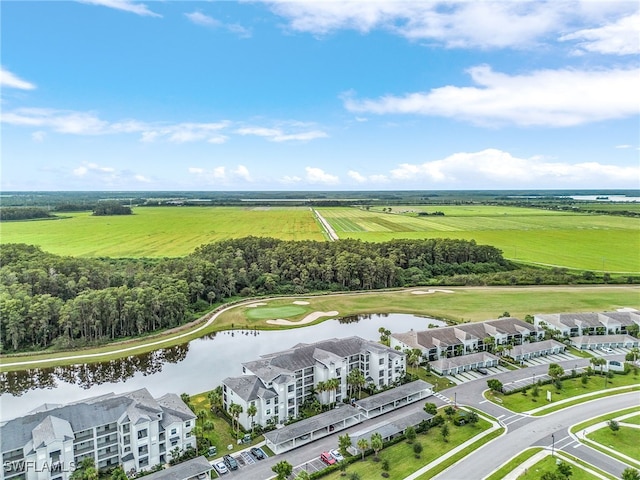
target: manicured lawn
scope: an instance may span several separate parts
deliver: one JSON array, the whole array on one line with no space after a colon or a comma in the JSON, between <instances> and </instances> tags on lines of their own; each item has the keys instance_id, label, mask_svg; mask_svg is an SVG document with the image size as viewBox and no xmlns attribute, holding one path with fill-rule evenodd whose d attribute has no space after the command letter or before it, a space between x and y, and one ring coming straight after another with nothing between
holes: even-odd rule
<instances>
[{"instance_id":1,"label":"manicured lawn","mask_svg":"<svg viewBox=\"0 0 640 480\"><path fill-rule=\"evenodd\" d=\"M611 419L615 419L621 416L637 411L639 407L632 407L608 413L599 417L591 419L576 425L572 427L570 431L578 436L582 437L581 432L584 429L592 425L594 425L603 421L607 421Z\"/></svg>"},{"instance_id":2,"label":"manicured lawn","mask_svg":"<svg viewBox=\"0 0 640 480\"><path fill-rule=\"evenodd\" d=\"M559 392L553 384L543 385L539 387L539 397L533 397L531 387L525 396L521 391L510 395L498 394L491 392L486 393L487 398L514 412L524 412L547 405L553 407L554 402L593 392L619 387L636 385L640 380L631 373L627 375L614 375L613 379L608 379L606 389L604 385L604 378L599 375L595 375L591 376L586 386L582 385L580 377L572 379L567 379L562 381L562 388ZM547 401L547 391L551 392L552 403ZM558 405L558 408L563 408L568 405ZM596 398L591 396L589 399ZM546 411L544 413L550 413Z\"/></svg>"},{"instance_id":3,"label":"manicured lawn","mask_svg":"<svg viewBox=\"0 0 640 480\"><path fill-rule=\"evenodd\" d=\"M611 448L640 462L640 451L638 448L638 441L640 437L640 429L630 427L620 426L619 431L614 432L607 426L587 434L587 438L607 447Z\"/></svg>"},{"instance_id":4,"label":"manicured lawn","mask_svg":"<svg viewBox=\"0 0 640 480\"><path fill-rule=\"evenodd\" d=\"M200 245L227 239L251 236L267 236L289 240L323 240L323 232L308 208L284 207L263 208L241 207L133 207L134 215L93 217L90 212L71 213L58 220L43 221L7 222L2 225L1 243L26 243L40 246L46 251L61 255L92 257L98 256L115 257L150 257L181 256L191 253Z\"/></svg>"},{"instance_id":5,"label":"manicured lawn","mask_svg":"<svg viewBox=\"0 0 640 480\"><path fill-rule=\"evenodd\" d=\"M627 418L623 420L620 422L627 423L640 425L640 415L638 415L636 416Z\"/></svg>"},{"instance_id":6,"label":"manicured lawn","mask_svg":"<svg viewBox=\"0 0 640 480\"><path fill-rule=\"evenodd\" d=\"M619 272L640 272L640 257L636 254L640 240L640 219L512 207L474 205L470 206L394 206L391 213L383 213L380 206L367 211L359 208L339 207L317 209L335 230L340 238L353 238L368 241L385 241L397 238L440 238L475 239L477 243L493 245L501 249L506 257L520 262L553 265L598 271ZM445 216L416 216L419 211L433 212L438 211L444 212ZM612 243L622 248L611 249Z\"/></svg>"},{"instance_id":7,"label":"manicured lawn","mask_svg":"<svg viewBox=\"0 0 640 480\"><path fill-rule=\"evenodd\" d=\"M543 449L541 448L529 448L523 452L513 458L492 474L484 480L502 480L507 474L511 472L520 465Z\"/></svg>"},{"instance_id":8,"label":"manicured lawn","mask_svg":"<svg viewBox=\"0 0 640 480\"><path fill-rule=\"evenodd\" d=\"M267 307L261 306L249 308L246 311L246 316L252 320L259 320L283 318L287 318L297 316L308 313L310 310L296 305L281 305L283 306L271 307Z\"/></svg>"},{"instance_id":9,"label":"manicured lawn","mask_svg":"<svg viewBox=\"0 0 640 480\"><path fill-rule=\"evenodd\" d=\"M539 480L544 473L549 472L556 472L557 468L556 461L557 457L549 455L534 465L530 467L526 473L517 478L520 480ZM598 477L589 473L578 466L571 464L571 472L572 470L571 480L600 480L600 477Z\"/></svg>"},{"instance_id":10,"label":"manicured lawn","mask_svg":"<svg viewBox=\"0 0 640 480\"><path fill-rule=\"evenodd\" d=\"M446 444L442 439L440 432L440 427L436 427L423 434L418 435L415 441L421 443L423 448L420 458L416 460L413 450L413 446L404 441L398 444L383 449L379 455L380 459L387 459L390 467L389 474L391 479L401 479L441 456L453 448L490 427L490 423L481 419L476 425L466 425L458 427L449 422L450 435ZM382 468L382 462L375 462L372 455L347 467L347 473L357 472L362 480L375 479L381 478ZM335 472L323 478L333 480L341 479L340 472Z\"/></svg>"},{"instance_id":11,"label":"manicured lawn","mask_svg":"<svg viewBox=\"0 0 640 480\"><path fill-rule=\"evenodd\" d=\"M211 444L217 447L217 453L216 458L228 453L233 453L247 447L249 445L238 445L236 439L235 433L226 419L215 414L210 409L211 405L207 395L209 391L190 396L190 402L193 407L193 410L197 415L199 411L204 411L206 415L203 419L197 418L196 425L201 429L206 421L211 421L214 425L213 430L207 430L203 429L203 435L211 441ZM264 437L261 436L254 439L251 443L252 445L260 442ZM228 445L233 445L232 449L228 450Z\"/></svg>"},{"instance_id":12,"label":"manicured lawn","mask_svg":"<svg viewBox=\"0 0 640 480\"><path fill-rule=\"evenodd\" d=\"M443 377L438 376L430 372L428 372L422 367L415 368L413 367L407 367L407 373L417 376L418 378L427 382L434 385L434 391L438 391L455 386L455 383Z\"/></svg>"}]
</instances>

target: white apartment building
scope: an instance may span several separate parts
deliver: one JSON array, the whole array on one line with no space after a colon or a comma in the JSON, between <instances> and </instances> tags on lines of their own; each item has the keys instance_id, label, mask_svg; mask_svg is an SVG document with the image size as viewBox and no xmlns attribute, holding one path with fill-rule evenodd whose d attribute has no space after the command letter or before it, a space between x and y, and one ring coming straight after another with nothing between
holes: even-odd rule
<instances>
[{"instance_id":1,"label":"white apartment building","mask_svg":"<svg viewBox=\"0 0 640 480\"><path fill-rule=\"evenodd\" d=\"M640 311L636 310L625 310L627 311L572 313L538 314L534 316L534 325L539 328L547 327L555 330L559 330L561 335L568 337L573 337L593 335L623 335L627 333L627 328L634 325L640 326Z\"/></svg>"},{"instance_id":2,"label":"white apartment building","mask_svg":"<svg viewBox=\"0 0 640 480\"><path fill-rule=\"evenodd\" d=\"M166 464L171 458L171 450L176 449L196 448L196 439L191 433L196 417L179 396L170 393L155 400L145 388L119 395L110 394L65 405L46 405L24 416L0 424L0 433L3 467L0 480L67 480L77 465L86 457L93 458L97 468L105 468L121 465L128 474L148 469L158 464Z\"/></svg>"},{"instance_id":3,"label":"white apartment building","mask_svg":"<svg viewBox=\"0 0 640 480\"><path fill-rule=\"evenodd\" d=\"M391 385L400 381L406 371L406 354L382 345L356 336L342 339L332 339L311 344L299 344L288 350L266 355L257 360L242 364L244 375L237 377L229 377L223 380L223 398L224 408L228 411L231 404L238 404L243 408L238 420L245 429L250 429L252 424L265 426L270 423L284 423L288 418L297 417L305 400L316 392L316 398L323 404L340 402L347 398L347 376L352 370L357 368L363 373L367 384L382 387ZM338 379L336 388L320 392L319 387L334 379ZM257 413L252 419L247 413L250 405L255 405Z\"/></svg>"}]
</instances>

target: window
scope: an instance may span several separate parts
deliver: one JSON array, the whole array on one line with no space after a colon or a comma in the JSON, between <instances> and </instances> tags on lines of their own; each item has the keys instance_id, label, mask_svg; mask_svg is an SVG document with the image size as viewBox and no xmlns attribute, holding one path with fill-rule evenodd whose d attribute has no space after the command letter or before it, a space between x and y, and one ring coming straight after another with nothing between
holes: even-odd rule
<instances>
[{"instance_id":1,"label":"window","mask_svg":"<svg viewBox=\"0 0 640 480\"><path fill-rule=\"evenodd\" d=\"M169 434L173 435L176 435L177 434L177 430L178 429L174 428L172 430L171 428L171 433Z\"/></svg>"},{"instance_id":2,"label":"window","mask_svg":"<svg viewBox=\"0 0 640 480\"><path fill-rule=\"evenodd\" d=\"M177 440L172 440L171 442L171 446L173 447L177 446L178 442Z\"/></svg>"},{"instance_id":3,"label":"window","mask_svg":"<svg viewBox=\"0 0 640 480\"><path fill-rule=\"evenodd\" d=\"M139 463L140 468L148 466L149 462L149 461L148 457L143 457L145 458L140 458Z\"/></svg>"},{"instance_id":4,"label":"window","mask_svg":"<svg viewBox=\"0 0 640 480\"><path fill-rule=\"evenodd\" d=\"M269 409L266 410L266 415L270 415L271 414L271 410Z\"/></svg>"},{"instance_id":5,"label":"window","mask_svg":"<svg viewBox=\"0 0 640 480\"><path fill-rule=\"evenodd\" d=\"M186 426L187 428L191 426L191 421L187 421L185 424L185 428Z\"/></svg>"},{"instance_id":6,"label":"window","mask_svg":"<svg viewBox=\"0 0 640 480\"><path fill-rule=\"evenodd\" d=\"M287 391L290 393L294 391L294 385L292 384L288 386Z\"/></svg>"},{"instance_id":7,"label":"window","mask_svg":"<svg viewBox=\"0 0 640 480\"><path fill-rule=\"evenodd\" d=\"M379 361L379 365L383 365L384 363L384 358L380 358Z\"/></svg>"},{"instance_id":8,"label":"window","mask_svg":"<svg viewBox=\"0 0 640 480\"><path fill-rule=\"evenodd\" d=\"M142 429L137 432L137 438L140 439L146 438L148 436L148 432L147 429Z\"/></svg>"},{"instance_id":9,"label":"window","mask_svg":"<svg viewBox=\"0 0 640 480\"><path fill-rule=\"evenodd\" d=\"M147 455L148 453L148 447L149 446L145 445L138 448L138 454L139 456L143 455Z\"/></svg>"},{"instance_id":10,"label":"window","mask_svg":"<svg viewBox=\"0 0 640 480\"><path fill-rule=\"evenodd\" d=\"M270 405L271 403L271 399L267 399L266 402L267 405Z\"/></svg>"}]
</instances>

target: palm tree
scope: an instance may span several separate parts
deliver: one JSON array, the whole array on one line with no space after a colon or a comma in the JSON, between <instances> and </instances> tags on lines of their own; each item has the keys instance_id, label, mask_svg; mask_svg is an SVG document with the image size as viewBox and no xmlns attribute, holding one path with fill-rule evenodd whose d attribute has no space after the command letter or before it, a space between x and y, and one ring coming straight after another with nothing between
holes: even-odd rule
<instances>
[{"instance_id":1,"label":"palm tree","mask_svg":"<svg viewBox=\"0 0 640 480\"><path fill-rule=\"evenodd\" d=\"M320 403L324 404L324 392L328 391L328 389L327 382L323 381L318 381L320 382L317 382L314 388L314 389L319 395L319 399Z\"/></svg>"},{"instance_id":2,"label":"palm tree","mask_svg":"<svg viewBox=\"0 0 640 480\"><path fill-rule=\"evenodd\" d=\"M492 337L486 337L484 338L483 339L483 344L485 347L485 351L491 352L493 351L493 347L495 343L495 339Z\"/></svg>"},{"instance_id":3,"label":"palm tree","mask_svg":"<svg viewBox=\"0 0 640 480\"><path fill-rule=\"evenodd\" d=\"M248 408L247 411L247 415L251 417L251 428L253 434L254 421L253 420L255 416L257 413L257 408L255 404L251 403Z\"/></svg>"},{"instance_id":4,"label":"palm tree","mask_svg":"<svg viewBox=\"0 0 640 480\"><path fill-rule=\"evenodd\" d=\"M211 411L215 412L217 413L222 404L222 391L221 387L217 387L208 393L208 398L210 402L211 406Z\"/></svg>"},{"instance_id":5,"label":"palm tree","mask_svg":"<svg viewBox=\"0 0 640 480\"><path fill-rule=\"evenodd\" d=\"M371 447L374 451L374 453L377 459L379 451L383 448L383 441L382 437L380 433L377 432L371 435Z\"/></svg>"},{"instance_id":6,"label":"palm tree","mask_svg":"<svg viewBox=\"0 0 640 480\"><path fill-rule=\"evenodd\" d=\"M231 415L233 420L236 422L237 434L238 436L239 432L239 416L243 411L243 409L241 405L232 402L229 407L228 410Z\"/></svg>"},{"instance_id":7,"label":"palm tree","mask_svg":"<svg viewBox=\"0 0 640 480\"><path fill-rule=\"evenodd\" d=\"M333 400L329 402L333 405L331 406L335 405L336 401L337 389L341 387L341 383L340 379L336 378L331 378L326 382L327 384L328 389L332 394L333 392ZM331 400L331 395L330 398Z\"/></svg>"},{"instance_id":8,"label":"palm tree","mask_svg":"<svg viewBox=\"0 0 640 480\"><path fill-rule=\"evenodd\" d=\"M363 461L364 459L365 452L369 447L369 443L366 438L360 438L357 442L358 449L361 451L362 459Z\"/></svg>"}]
</instances>

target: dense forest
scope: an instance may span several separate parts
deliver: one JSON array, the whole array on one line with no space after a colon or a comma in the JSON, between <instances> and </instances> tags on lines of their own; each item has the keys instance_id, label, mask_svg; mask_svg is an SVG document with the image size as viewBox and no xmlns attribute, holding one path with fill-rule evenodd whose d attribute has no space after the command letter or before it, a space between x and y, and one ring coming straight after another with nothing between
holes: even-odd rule
<instances>
[{"instance_id":1,"label":"dense forest","mask_svg":"<svg viewBox=\"0 0 640 480\"><path fill-rule=\"evenodd\" d=\"M51 218L53 217L46 208L40 207L2 207L0 210L0 221L28 220L35 219Z\"/></svg>"},{"instance_id":2,"label":"dense forest","mask_svg":"<svg viewBox=\"0 0 640 480\"><path fill-rule=\"evenodd\" d=\"M121 215L131 215L132 211L131 207L123 206L120 202L116 201L102 201L97 203L93 210L93 215L96 216Z\"/></svg>"},{"instance_id":3,"label":"dense forest","mask_svg":"<svg viewBox=\"0 0 640 480\"><path fill-rule=\"evenodd\" d=\"M22 244L3 245L0 272L0 340L3 353L46 348L68 348L139 335L177 326L193 319L195 314L234 297L267 294L303 293L312 291L367 290L429 283L431 279L461 275L481 275L515 269L495 247L459 240L396 240L385 243L370 243L348 240L334 242L294 241L249 237L202 246L189 256L171 259L85 259L48 254L36 247Z\"/></svg>"}]
</instances>

